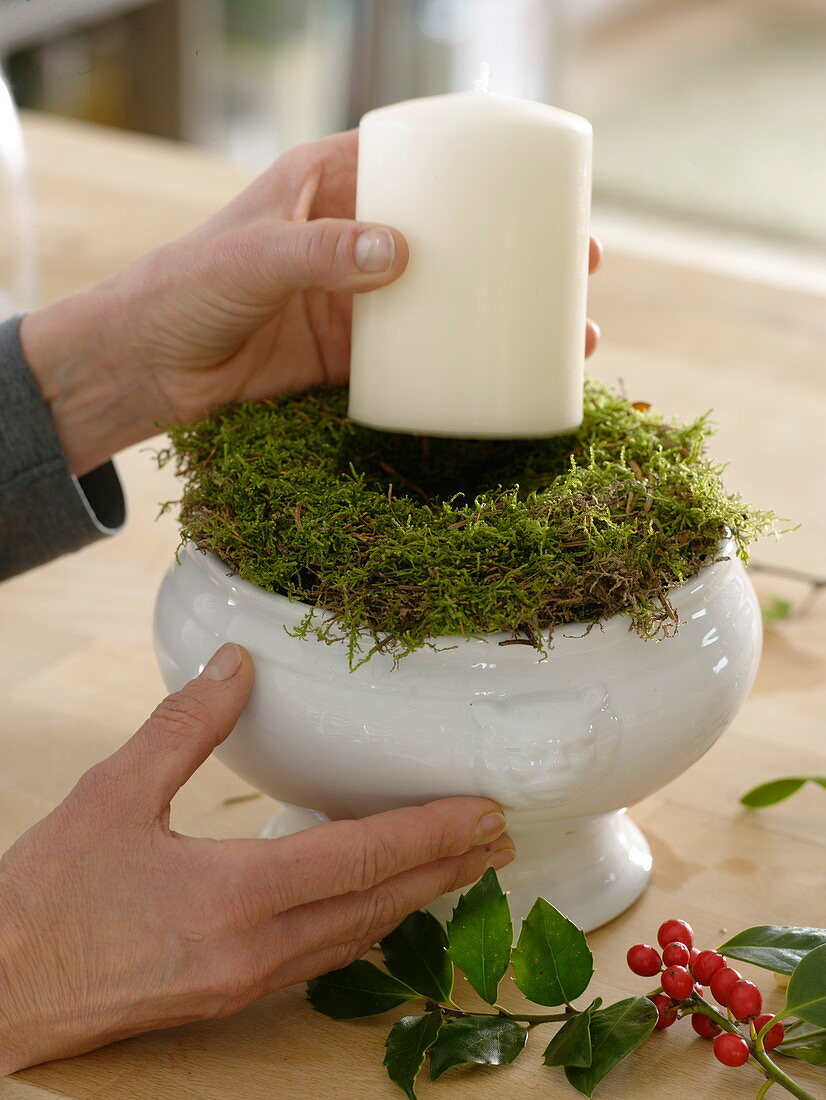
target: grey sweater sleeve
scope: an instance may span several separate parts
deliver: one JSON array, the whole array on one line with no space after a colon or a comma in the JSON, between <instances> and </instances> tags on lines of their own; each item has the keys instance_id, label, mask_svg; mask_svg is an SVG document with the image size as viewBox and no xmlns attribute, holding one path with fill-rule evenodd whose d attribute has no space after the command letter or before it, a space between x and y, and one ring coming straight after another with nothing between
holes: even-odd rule
<instances>
[{"instance_id":1,"label":"grey sweater sleeve","mask_svg":"<svg viewBox=\"0 0 826 1100\"><path fill-rule=\"evenodd\" d=\"M80 548L104 536L116 533L125 521L124 496L113 465L110 461L80 478L73 476L59 443L52 417L23 356L18 334L21 317L14 317L0 324L0 580Z\"/></svg>"}]
</instances>

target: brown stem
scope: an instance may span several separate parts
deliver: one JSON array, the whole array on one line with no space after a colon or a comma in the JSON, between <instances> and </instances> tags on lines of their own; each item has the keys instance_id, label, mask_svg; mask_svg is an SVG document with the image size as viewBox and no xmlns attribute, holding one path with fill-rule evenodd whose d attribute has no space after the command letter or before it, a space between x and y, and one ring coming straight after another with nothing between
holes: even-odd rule
<instances>
[{"instance_id":1,"label":"brown stem","mask_svg":"<svg viewBox=\"0 0 826 1100\"><path fill-rule=\"evenodd\" d=\"M505 1012L500 1013L499 1015L511 1020L518 1022L524 1022L534 1025L555 1022L562 1022L570 1019L573 1014L579 1014L576 1010L572 1013L566 1010L565 1012L561 1013L541 1015L517 1015Z\"/></svg>"},{"instance_id":2,"label":"brown stem","mask_svg":"<svg viewBox=\"0 0 826 1100\"><path fill-rule=\"evenodd\" d=\"M470 1016L488 1016L496 1018L504 1018L519 1022L524 1022L533 1025L555 1022L563 1022L578 1014L577 1009L566 1009L563 1013L535 1015L525 1015L513 1014L502 1008L495 1012L477 1012L471 1013L461 1009L447 1007L438 1002L430 1000L425 1003L426 1012L440 1011L443 1016L459 1018Z\"/></svg>"},{"instance_id":3,"label":"brown stem","mask_svg":"<svg viewBox=\"0 0 826 1100\"><path fill-rule=\"evenodd\" d=\"M748 567L754 571L786 578L802 582L816 588L826 588L826 577L821 577L802 570L788 567L776 566L759 562L751 561Z\"/></svg>"}]
</instances>

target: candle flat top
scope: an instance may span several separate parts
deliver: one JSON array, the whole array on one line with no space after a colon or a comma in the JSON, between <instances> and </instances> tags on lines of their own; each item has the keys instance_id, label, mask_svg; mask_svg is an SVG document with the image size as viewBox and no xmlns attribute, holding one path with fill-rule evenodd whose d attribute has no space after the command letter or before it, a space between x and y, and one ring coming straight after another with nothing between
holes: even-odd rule
<instances>
[{"instance_id":1,"label":"candle flat top","mask_svg":"<svg viewBox=\"0 0 826 1100\"><path fill-rule=\"evenodd\" d=\"M403 122L407 124L425 122L430 126L442 120L452 123L463 118L488 118L516 124L533 121L590 136L593 129L587 119L568 111L537 101L476 89L476 90L415 98L372 110L363 116L362 123Z\"/></svg>"}]
</instances>

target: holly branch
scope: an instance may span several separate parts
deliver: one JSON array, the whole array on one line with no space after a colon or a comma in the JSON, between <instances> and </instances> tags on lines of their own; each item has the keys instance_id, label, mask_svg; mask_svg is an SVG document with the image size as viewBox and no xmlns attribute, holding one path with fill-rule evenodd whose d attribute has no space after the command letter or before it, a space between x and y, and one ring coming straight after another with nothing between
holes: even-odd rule
<instances>
[{"instance_id":1,"label":"holly branch","mask_svg":"<svg viewBox=\"0 0 826 1100\"><path fill-rule=\"evenodd\" d=\"M459 1065L508 1065L522 1055L535 1028L560 1024L541 1054L545 1066L560 1068L574 1089L590 1098L599 1084L652 1034L688 1017L697 1036L712 1043L713 1055L725 1066L751 1065L762 1077L758 1100L775 1084L801 1100L816 1100L777 1063L775 1055L826 1065L826 929L766 926L746 929L716 950L697 950L691 926L679 919L666 920L658 929L658 948L642 943L631 946L626 957L630 969L639 976L658 977L660 984L646 995L632 996L606 1006L598 996L579 1009L572 1003L586 994L594 974L593 957L583 931L545 900L538 899L523 922L514 948L512 916L495 872L490 869L469 892L461 896L446 929L428 912L415 912L380 943L386 970L364 960L308 982L308 999L318 1011L339 1020L376 1015L415 1001L423 1002L424 1014L406 1016L394 1023L387 1038L384 1064L392 1081L412 1100L416 1100L417 1079L427 1059L432 1082ZM729 964L731 960L747 962L790 977L785 1007L775 1015L763 1013L760 989ZM499 988L510 966L517 986L529 1001L555 1012L510 1011L499 1003ZM467 1011L454 1001L454 985L457 966L491 1011Z\"/></svg>"}]
</instances>

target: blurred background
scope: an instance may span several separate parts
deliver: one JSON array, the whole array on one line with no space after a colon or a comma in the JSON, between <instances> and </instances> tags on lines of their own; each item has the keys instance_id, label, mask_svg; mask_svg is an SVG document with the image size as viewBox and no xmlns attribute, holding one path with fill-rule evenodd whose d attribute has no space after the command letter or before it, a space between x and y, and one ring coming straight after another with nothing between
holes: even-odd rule
<instances>
[{"instance_id":1,"label":"blurred background","mask_svg":"<svg viewBox=\"0 0 826 1100\"><path fill-rule=\"evenodd\" d=\"M193 143L253 167L264 167L286 147L354 124L368 108L418 95L471 87L483 62L490 62L493 90L546 100L588 116L595 127L595 196L597 220L620 232L630 217L647 225L652 249L682 227L690 234L730 235L821 259L826 246L826 0L0 0L0 62L18 106ZM2 124L6 165L14 162L13 122L7 109Z\"/></svg>"}]
</instances>

